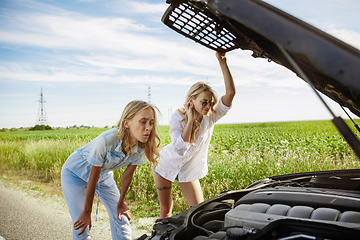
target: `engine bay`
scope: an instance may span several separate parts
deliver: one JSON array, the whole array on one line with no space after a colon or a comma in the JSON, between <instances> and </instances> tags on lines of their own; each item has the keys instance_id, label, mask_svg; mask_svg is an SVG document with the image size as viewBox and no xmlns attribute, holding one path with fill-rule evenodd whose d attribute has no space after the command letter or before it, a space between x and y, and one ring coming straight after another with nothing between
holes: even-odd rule
<instances>
[{"instance_id":1,"label":"engine bay","mask_svg":"<svg viewBox=\"0 0 360 240\"><path fill-rule=\"evenodd\" d=\"M219 195L170 218L158 219L154 226L152 236L141 239L191 239L195 240L216 239L222 240L235 239L275 239L359 239L360 233L360 170L347 170L334 173L311 174L281 176L262 180L242 190L229 191Z\"/></svg>"}]
</instances>

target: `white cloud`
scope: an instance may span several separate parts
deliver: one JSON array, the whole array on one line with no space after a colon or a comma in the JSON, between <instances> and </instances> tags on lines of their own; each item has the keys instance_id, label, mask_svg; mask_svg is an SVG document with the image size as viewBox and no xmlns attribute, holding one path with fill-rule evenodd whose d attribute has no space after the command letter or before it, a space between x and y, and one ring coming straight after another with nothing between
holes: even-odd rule
<instances>
[{"instance_id":1,"label":"white cloud","mask_svg":"<svg viewBox=\"0 0 360 240\"><path fill-rule=\"evenodd\" d=\"M58 117L50 116L62 125L88 124L99 115L105 116L113 114L113 109L119 109L131 98L147 99L147 86L152 85L154 103L161 107L165 116L170 107L174 110L181 105L189 85L197 81L208 81L221 96L224 91L222 75L214 52L176 33L161 23L160 18L168 4L154 4L149 1L102 1L80 0L73 6L71 2L65 5L59 1L49 1L45 4L37 1L8 1L14 8L1 8L0 17L0 50L7 53L0 56L0 84L2 89L14 87L7 92L23 96L23 92L19 92L18 88L24 86L35 86L35 105L41 87L46 86L47 100L56 93L63 96L57 105L64 106L64 99L68 99L67 107L77 104L76 108L87 109L96 103L99 107L90 110L88 115L84 109L78 117L75 110L54 110L55 99L51 101L52 107L49 113L61 112ZM254 59L249 51L236 50L228 53L228 63L238 90L232 111L222 122L243 122L289 120L324 118L313 103L319 100L311 98L313 94L306 83L289 70L265 59ZM359 32L340 24L343 22L335 19L339 24L321 22L323 30L359 48L360 39ZM103 8L85 12L78 4L87 1L85 9L92 4ZM69 124L68 119L59 120L66 115L63 111L69 111L71 116L80 120ZM8 122L10 127L15 121L10 119L8 112L4 112L3 116L9 116L9 121L0 119L2 124ZM112 124L113 120L109 123L107 117L101 124L105 125ZM4 105L16 98L4 98ZM295 110L296 118L288 110ZM69 88L78 88L71 94ZM121 91L121 95L113 92L108 91ZM34 119L33 115L30 120L32 126ZM53 90L52 94L48 93L49 88ZM89 94L89 90L94 91L93 95ZM117 106L113 107L112 102L116 102ZM299 7L293 6L295 12ZM12 110L16 112L22 112L18 109ZM57 90L60 85L63 91ZM317 14L323 13L316 10Z\"/></svg>"},{"instance_id":2,"label":"white cloud","mask_svg":"<svg viewBox=\"0 0 360 240\"><path fill-rule=\"evenodd\" d=\"M126 11L135 12L133 13L150 14L163 14L166 9L168 5L169 4L165 4L165 0L164 1L162 4L152 4L147 2L141 1L135 1L127 0L123 0L118 3L119 8L126 9Z\"/></svg>"},{"instance_id":3,"label":"white cloud","mask_svg":"<svg viewBox=\"0 0 360 240\"><path fill-rule=\"evenodd\" d=\"M0 73L2 80L7 80L14 81L18 80L22 81L45 82L51 83L60 82L105 82L121 84L172 84L189 85L197 81L195 76L184 76L175 78L171 75L161 76L155 74L147 73L137 75L131 74L121 74L113 75L105 74L105 72L92 71L89 67L86 72L79 69L73 72L69 72L66 68L54 68L50 69L46 72L42 71L37 71L32 68L33 66L26 63L7 63L0 67Z\"/></svg>"},{"instance_id":4,"label":"white cloud","mask_svg":"<svg viewBox=\"0 0 360 240\"><path fill-rule=\"evenodd\" d=\"M139 42L143 38L145 34L152 31L151 29L130 19L120 18L97 18L80 15L62 16L40 14L36 14L20 15L13 16L13 24L0 30L0 41L7 43L44 48L67 49L86 50L93 49L100 50L107 49L105 50L128 48Z\"/></svg>"},{"instance_id":5,"label":"white cloud","mask_svg":"<svg viewBox=\"0 0 360 240\"><path fill-rule=\"evenodd\" d=\"M216 85L221 85L221 73L213 52L188 39L179 36L176 41L170 40L157 28L147 26L134 20L120 17L95 17L69 11L33 1L22 2L38 11L25 13L18 11L11 11L6 14L6 18L10 25L0 29L0 41L8 44L35 47L41 49L50 49L52 53L47 53L46 57L57 59L56 66L46 65L41 68L41 63L33 62L13 64L4 62L2 69L2 78L41 81L97 81L111 81L119 75L124 76L123 71L148 71L147 76L156 76L161 73L162 77L152 77L152 82L163 82L162 78L171 78L171 73L177 72L183 74L176 79L182 79L186 75L195 75L206 76L209 82ZM264 59L253 59L250 51L235 51L228 54L230 68L238 86L267 86L293 88L304 87L303 81L287 69L274 63L269 63ZM150 13L164 11L164 4L149 4L145 2L122 1L117 4L132 12L140 12L148 8ZM333 25L329 25L326 30L341 38L352 40L359 45L360 33L348 30L338 29ZM149 80L149 78L139 74L129 74L123 79L140 78ZM54 13L49 15L49 11L40 11L40 9L51 9ZM163 73L169 73L164 77ZM5 69L7 65L9 69Z\"/></svg>"}]
</instances>

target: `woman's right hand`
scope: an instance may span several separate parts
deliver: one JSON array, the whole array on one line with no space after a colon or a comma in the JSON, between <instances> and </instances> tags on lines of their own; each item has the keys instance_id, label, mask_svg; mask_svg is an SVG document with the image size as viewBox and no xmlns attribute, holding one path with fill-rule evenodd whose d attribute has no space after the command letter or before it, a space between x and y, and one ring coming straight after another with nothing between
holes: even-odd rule
<instances>
[{"instance_id":1,"label":"woman's right hand","mask_svg":"<svg viewBox=\"0 0 360 240\"><path fill-rule=\"evenodd\" d=\"M190 102L190 100L186 103L185 108L186 114L188 118L188 121L192 121L193 119L193 110L194 106L192 102Z\"/></svg>"},{"instance_id":2,"label":"woman's right hand","mask_svg":"<svg viewBox=\"0 0 360 240\"><path fill-rule=\"evenodd\" d=\"M89 231L91 228L91 212L89 213L87 213L83 211L75 222L74 225L74 230L77 230L81 228L81 231L77 234L80 235L85 231L85 230L88 225L89 225Z\"/></svg>"}]
</instances>

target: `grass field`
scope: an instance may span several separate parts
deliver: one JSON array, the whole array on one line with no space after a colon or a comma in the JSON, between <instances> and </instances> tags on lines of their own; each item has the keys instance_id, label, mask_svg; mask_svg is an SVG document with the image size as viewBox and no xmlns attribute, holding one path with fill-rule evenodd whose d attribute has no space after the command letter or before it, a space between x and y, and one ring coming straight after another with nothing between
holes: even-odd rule
<instances>
[{"instance_id":1,"label":"grass field","mask_svg":"<svg viewBox=\"0 0 360 240\"><path fill-rule=\"evenodd\" d=\"M216 125L213 134L208 156L209 174L204 178L200 180L204 192L205 200L227 190L241 189L256 181L270 176L300 172L360 168L360 162L348 145L330 121L308 121L304 122L287 122ZM0 132L0 163L2 172L10 172L31 177L43 182L56 185L60 184L61 167L71 153L88 142L107 129L89 128L91 129L68 129L41 131L26 131ZM159 215L159 206L152 174L148 169L148 163L138 167L126 198L134 215L138 217ZM186 203L176 182L173 186L174 206L174 213L179 212L187 208ZM169 126L161 126L159 132L163 147L170 142ZM120 187L120 177L123 170L121 169L114 172L115 179ZM354 132L359 137L351 123L347 122Z\"/></svg>"}]
</instances>

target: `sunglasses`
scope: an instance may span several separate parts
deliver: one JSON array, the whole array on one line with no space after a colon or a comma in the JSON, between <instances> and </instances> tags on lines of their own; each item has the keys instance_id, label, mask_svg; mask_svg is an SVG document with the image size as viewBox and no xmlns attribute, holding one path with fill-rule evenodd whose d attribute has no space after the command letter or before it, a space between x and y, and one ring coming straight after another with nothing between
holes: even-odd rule
<instances>
[{"instance_id":1,"label":"sunglasses","mask_svg":"<svg viewBox=\"0 0 360 240\"><path fill-rule=\"evenodd\" d=\"M199 101L202 105L202 107L206 107L209 103L210 108L211 107L215 104L214 103L213 101Z\"/></svg>"}]
</instances>

